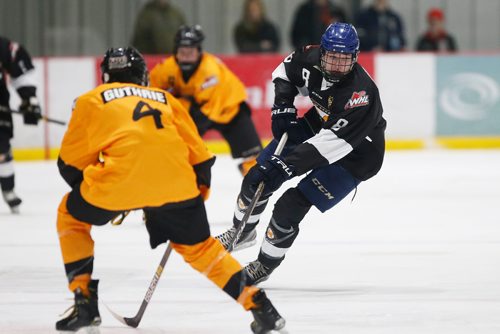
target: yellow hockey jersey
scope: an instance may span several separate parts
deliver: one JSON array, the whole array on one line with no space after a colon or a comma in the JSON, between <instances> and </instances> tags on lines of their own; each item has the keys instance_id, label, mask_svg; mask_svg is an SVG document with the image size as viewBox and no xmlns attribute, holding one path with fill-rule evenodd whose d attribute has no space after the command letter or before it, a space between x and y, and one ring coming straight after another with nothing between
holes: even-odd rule
<instances>
[{"instance_id":1,"label":"yellow hockey jersey","mask_svg":"<svg viewBox=\"0 0 500 334\"><path fill-rule=\"evenodd\" d=\"M184 81L181 70L176 61L174 56L170 56L161 63L155 66L150 74L151 86L160 88L168 91L175 96L180 98L181 103L189 110L191 97L201 106L201 111L211 120L216 123L222 124L226 124L230 122L238 112L240 103L246 100L247 97L244 85L227 67L222 61L213 55L203 51L200 64L196 70L187 82Z\"/></svg>"},{"instance_id":2,"label":"yellow hockey jersey","mask_svg":"<svg viewBox=\"0 0 500 334\"><path fill-rule=\"evenodd\" d=\"M106 209L119 211L178 202L194 198L200 194L196 181L196 176L192 166L210 159L213 155L208 151L186 109L170 94L161 90L128 83L112 83L101 85L81 96L76 100L69 126L64 136L60 152L60 159L65 163L83 172L83 180L79 188L84 199L95 206Z\"/></svg>"}]
</instances>

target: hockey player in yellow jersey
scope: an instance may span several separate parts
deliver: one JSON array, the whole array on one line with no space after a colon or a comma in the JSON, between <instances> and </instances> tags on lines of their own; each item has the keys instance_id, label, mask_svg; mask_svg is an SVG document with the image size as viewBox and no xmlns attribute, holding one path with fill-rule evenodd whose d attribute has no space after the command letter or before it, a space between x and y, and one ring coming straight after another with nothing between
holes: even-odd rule
<instances>
[{"instance_id":1,"label":"hockey player in yellow jersey","mask_svg":"<svg viewBox=\"0 0 500 334\"><path fill-rule=\"evenodd\" d=\"M94 255L94 242L90 233L92 226L103 225L124 212L133 209L143 209L151 247L170 241L173 249L189 264L204 275L253 314L252 328L268 330L283 328L285 322L261 289L246 285L246 276L241 266L210 233L204 202L208 195L211 175L210 169L216 159L207 149L187 111L171 94L160 89L147 87L148 75L143 56L133 48L111 48L106 53L101 65L103 84L80 96L75 102L70 122L62 142L58 165L61 175L72 189L63 198L58 209L57 227L62 255L70 290L74 293L74 305L70 314L56 323L56 330L76 331L83 327L99 325L101 321L98 307L97 280L92 278Z\"/></svg>"},{"instance_id":2,"label":"hockey player in yellow jersey","mask_svg":"<svg viewBox=\"0 0 500 334\"><path fill-rule=\"evenodd\" d=\"M245 101L247 97L244 85L218 58L211 54L202 50L202 43L204 35L199 24L191 27L182 25L176 33L174 54L155 66L151 72L151 86L161 88L168 91L178 98L189 111L191 116L195 123L202 137L208 129L213 129L219 132L229 144L233 158L239 160L239 169L244 176L255 163L255 158L262 149L261 143L250 115L252 110Z\"/></svg>"}]
</instances>

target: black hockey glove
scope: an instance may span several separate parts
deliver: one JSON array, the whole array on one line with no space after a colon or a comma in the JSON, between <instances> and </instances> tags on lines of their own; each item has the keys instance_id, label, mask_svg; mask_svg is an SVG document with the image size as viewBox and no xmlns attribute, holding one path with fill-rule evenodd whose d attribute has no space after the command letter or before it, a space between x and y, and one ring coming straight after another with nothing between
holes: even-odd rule
<instances>
[{"instance_id":1,"label":"black hockey glove","mask_svg":"<svg viewBox=\"0 0 500 334\"><path fill-rule=\"evenodd\" d=\"M188 97L190 98L186 98L190 101L190 106L189 111L190 115L197 127L199 135L203 136L208 129L213 125L212 121L201 111L201 105L197 103L193 97Z\"/></svg>"},{"instance_id":2,"label":"black hockey glove","mask_svg":"<svg viewBox=\"0 0 500 334\"><path fill-rule=\"evenodd\" d=\"M260 166L252 168L248 174L248 176L253 187L257 188L260 182L264 182L264 188L262 196L266 196L271 194L281 187L282 184L289 179L295 176L294 166L286 164L283 158L277 155L273 155Z\"/></svg>"},{"instance_id":3,"label":"black hockey glove","mask_svg":"<svg viewBox=\"0 0 500 334\"><path fill-rule=\"evenodd\" d=\"M201 194L204 200L208 199L210 191L211 179L211 168L215 162L216 157L215 156L205 161L193 166L195 172L197 177L197 184Z\"/></svg>"},{"instance_id":4,"label":"black hockey glove","mask_svg":"<svg viewBox=\"0 0 500 334\"><path fill-rule=\"evenodd\" d=\"M33 96L28 99L23 99L19 109L23 114L23 118L24 124L37 125L39 120L42 118L40 105L37 98Z\"/></svg>"},{"instance_id":5,"label":"black hockey glove","mask_svg":"<svg viewBox=\"0 0 500 334\"><path fill-rule=\"evenodd\" d=\"M288 142L292 144L298 144L302 143L302 138L304 137L302 128L299 124L297 118L297 109L291 105L291 107L281 106L279 107L275 105L272 109L271 114L271 118L272 124L271 124L273 136L276 140L280 140L281 136L286 132L288 133Z\"/></svg>"}]
</instances>

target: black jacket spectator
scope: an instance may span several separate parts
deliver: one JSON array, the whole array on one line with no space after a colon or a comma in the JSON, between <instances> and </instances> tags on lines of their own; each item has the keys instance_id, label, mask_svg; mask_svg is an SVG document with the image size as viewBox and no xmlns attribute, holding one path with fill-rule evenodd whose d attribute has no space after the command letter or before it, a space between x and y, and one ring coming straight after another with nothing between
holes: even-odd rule
<instances>
[{"instance_id":1,"label":"black jacket spectator","mask_svg":"<svg viewBox=\"0 0 500 334\"><path fill-rule=\"evenodd\" d=\"M261 0L247 0L244 6L242 18L240 22L238 22L234 30L234 35L235 43L240 53L275 52L279 50L280 44L280 40L279 35L274 25L266 19L264 6Z\"/></svg>"},{"instance_id":2,"label":"black jacket spectator","mask_svg":"<svg viewBox=\"0 0 500 334\"><path fill-rule=\"evenodd\" d=\"M295 13L292 28L292 35L291 33L292 44L296 50L306 45L315 44L319 44L322 35L329 25L336 22L347 22L347 18L343 9L335 5L330 0L308 0L299 7Z\"/></svg>"},{"instance_id":3,"label":"black jacket spectator","mask_svg":"<svg viewBox=\"0 0 500 334\"><path fill-rule=\"evenodd\" d=\"M360 42L360 49L363 51L402 51L405 47L406 42L404 35L404 29L402 21L399 15L389 7L387 0L375 0L373 5L362 11L358 15L356 19L356 27L358 31Z\"/></svg>"}]
</instances>

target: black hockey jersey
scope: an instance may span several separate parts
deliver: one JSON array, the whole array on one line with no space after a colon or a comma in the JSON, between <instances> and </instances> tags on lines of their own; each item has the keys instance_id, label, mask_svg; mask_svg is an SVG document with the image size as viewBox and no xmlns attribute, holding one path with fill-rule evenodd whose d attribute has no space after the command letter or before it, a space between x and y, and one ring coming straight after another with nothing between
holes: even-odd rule
<instances>
[{"instance_id":1,"label":"black hockey jersey","mask_svg":"<svg viewBox=\"0 0 500 334\"><path fill-rule=\"evenodd\" d=\"M9 100L10 96L7 87L7 75L11 76L11 85L15 88L22 99L28 99L36 94L36 89L34 77L34 67L30 56L26 50L19 44L2 37L0 37L0 107L9 107ZM0 135L5 136L12 137L12 118L11 113L0 111Z\"/></svg>"},{"instance_id":2,"label":"black hockey jersey","mask_svg":"<svg viewBox=\"0 0 500 334\"><path fill-rule=\"evenodd\" d=\"M273 71L273 81L275 85L275 105L282 106L293 106L294 99L299 93L310 98L314 106L306 115L307 119L316 118L318 126L313 130L316 134L295 148L285 159L289 163L295 166L298 176L312 169L334 163L338 163L349 171L356 178L363 181L373 176L380 170L383 160L385 149L385 142L384 133L386 126L386 121L382 116L383 110L377 86L361 65L355 64L352 71L337 83L331 83L324 79L319 65L320 59L320 52L319 47L309 46L290 55Z\"/></svg>"}]
</instances>

